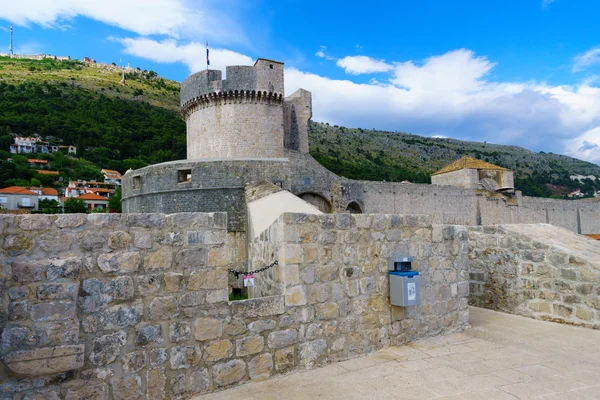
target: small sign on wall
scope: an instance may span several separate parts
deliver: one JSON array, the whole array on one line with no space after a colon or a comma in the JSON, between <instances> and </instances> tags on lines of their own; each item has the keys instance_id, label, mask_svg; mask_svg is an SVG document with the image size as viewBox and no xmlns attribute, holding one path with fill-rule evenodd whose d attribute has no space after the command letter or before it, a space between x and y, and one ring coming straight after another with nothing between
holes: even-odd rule
<instances>
[{"instance_id":1,"label":"small sign on wall","mask_svg":"<svg viewBox=\"0 0 600 400\"><path fill-rule=\"evenodd\" d=\"M410 283L407 283L407 296L409 301L413 301L416 300L416 283L412 282L408 282Z\"/></svg>"},{"instance_id":2,"label":"small sign on wall","mask_svg":"<svg viewBox=\"0 0 600 400\"><path fill-rule=\"evenodd\" d=\"M244 287L254 286L254 276L253 274L243 275L244 285Z\"/></svg>"}]
</instances>

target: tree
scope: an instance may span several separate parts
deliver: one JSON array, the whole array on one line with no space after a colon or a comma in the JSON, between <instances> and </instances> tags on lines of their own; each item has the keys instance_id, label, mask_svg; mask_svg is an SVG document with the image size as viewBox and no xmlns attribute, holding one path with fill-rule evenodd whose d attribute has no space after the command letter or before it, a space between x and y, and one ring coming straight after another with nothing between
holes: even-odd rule
<instances>
[{"instance_id":1,"label":"tree","mask_svg":"<svg viewBox=\"0 0 600 400\"><path fill-rule=\"evenodd\" d=\"M108 207L111 213L121 213L121 187L118 187L115 191L114 195L113 196L109 198Z\"/></svg>"},{"instance_id":2,"label":"tree","mask_svg":"<svg viewBox=\"0 0 600 400\"><path fill-rule=\"evenodd\" d=\"M64 208L64 212L67 213L87 213L87 207L85 202L83 199L75 198L70 198L65 201Z\"/></svg>"}]
</instances>

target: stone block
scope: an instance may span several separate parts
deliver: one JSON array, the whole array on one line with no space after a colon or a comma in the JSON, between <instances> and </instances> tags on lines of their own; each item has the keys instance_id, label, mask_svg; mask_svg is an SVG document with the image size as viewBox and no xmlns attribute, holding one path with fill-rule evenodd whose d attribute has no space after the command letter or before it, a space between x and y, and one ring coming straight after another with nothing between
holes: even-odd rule
<instances>
[{"instance_id":1,"label":"stone block","mask_svg":"<svg viewBox=\"0 0 600 400\"><path fill-rule=\"evenodd\" d=\"M213 362L229 358L233 355L233 345L231 341L226 339L222 340L216 340L208 343L205 348L204 359L208 362Z\"/></svg>"},{"instance_id":2,"label":"stone block","mask_svg":"<svg viewBox=\"0 0 600 400\"><path fill-rule=\"evenodd\" d=\"M166 215L157 213L146 213L142 214L126 214L125 221L126 225L131 227L154 228L164 228L167 226Z\"/></svg>"},{"instance_id":3,"label":"stone block","mask_svg":"<svg viewBox=\"0 0 600 400\"><path fill-rule=\"evenodd\" d=\"M246 332L247 328L246 324L243 319L233 319L233 320L225 324L224 328L223 329L223 333L226 335L234 336L242 334Z\"/></svg>"},{"instance_id":4,"label":"stone block","mask_svg":"<svg viewBox=\"0 0 600 400\"><path fill-rule=\"evenodd\" d=\"M37 296L39 300L48 300L65 299L76 300L78 293L79 287L79 283L46 283L38 286L36 292L37 290Z\"/></svg>"},{"instance_id":5,"label":"stone block","mask_svg":"<svg viewBox=\"0 0 600 400\"><path fill-rule=\"evenodd\" d=\"M164 289L166 293L175 293L179 292L183 289L184 285L184 278L183 274L177 273L165 273L163 277L164 285Z\"/></svg>"},{"instance_id":6,"label":"stone block","mask_svg":"<svg viewBox=\"0 0 600 400\"><path fill-rule=\"evenodd\" d=\"M82 259L78 257L70 257L63 259L52 259L50 265L47 269L46 273L47 279L54 280L62 278L72 279L77 280L82 268Z\"/></svg>"},{"instance_id":7,"label":"stone block","mask_svg":"<svg viewBox=\"0 0 600 400\"><path fill-rule=\"evenodd\" d=\"M253 335L238 339L236 342L236 356L241 357L262 352L264 348L264 337L257 335Z\"/></svg>"},{"instance_id":8,"label":"stone block","mask_svg":"<svg viewBox=\"0 0 600 400\"><path fill-rule=\"evenodd\" d=\"M222 288L224 289L212 290L208 290L206 293L206 303L208 304L212 304L221 302L225 302L229 300L229 292L227 288Z\"/></svg>"},{"instance_id":9,"label":"stone block","mask_svg":"<svg viewBox=\"0 0 600 400\"><path fill-rule=\"evenodd\" d=\"M12 321L29 319L29 301L24 300L22 301L14 301L10 303L8 311L8 320Z\"/></svg>"},{"instance_id":10,"label":"stone block","mask_svg":"<svg viewBox=\"0 0 600 400\"><path fill-rule=\"evenodd\" d=\"M191 274L188 283L188 290L215 289L222 289L227 288L228 280L227 270L219 268L213 269L202 269L194 271Z\"/></svg>"},{"instance_id":11,"label":"stone block","mask_svg":"<svg viewBox=\"0 0 600 400\"><path fill-rule=\"evenodd\" d=\"M144 275L137 275L137 284L140 294L147 296L151 294L155 294L159 292L162 284L162 280L160 274L148 274Z\"/></svg>"},{"instance_id":12,"label":"stone block","mask_svg":"<svg viewBox=\"0 0 600 400\"><path fill-rule=\"evenodd\" d=\"M304 286L301 285L290 287L286 289L285 302L286 306L290 307L291 306L302 306L307 304L307 299L306 290Z\"/></svg>"},{"instance_id":13,"label":"stone block","mask_svg":"<svg viewBox=\"0 0 600 400\"><path fill-rule=\"evenodd\" d=\"M571 280L578 280L576 269L570 268L562 268L561 271L561 276L566 279Z\"/></svg>"},{"instance_id":14,"label":"stone block","mask_svg":"<svg viewBox=\"0 0 600 400\"><path fill-rule=\"evenodd\" d=\"M33 249L34 245L34 240L30 238L20 235L7 235L4 240L3 246L4 248L10 256L16 256L24 253L29 252Z\"/></svg>"},{"instance_id":15,"label":"stone block","mask_svg":"<svg viewBox=\"0 0 600 400\"><path fill-rule=\"evenodd\" d=\"M62 344L75 344L79 342L79 325L77 320L71 320L62 322L54 321L43 323L37 323L32 326L34 336L37 340L37 346L54 346Z\"/></svg>"},{"instance_id":16,"label":"stone block","mask_svg":"<svg viewBox=\"0 0 600 400\"><path fill-rule=\"evenodd\" d=\"M215 365L211 370L213 381L216 387L224 387L236 383L240 381L245 377L246 373L246 364L242 360L236 359L228 362Z\"/></svg>"},{"instance_id":17,"label":"stone block","mask_svg":"<svg viewBox=\"0 0 600 400\"><path fill-rule=\"evenodd\" d=\"M86 382L82 387L75 389L67 389L65 400L108 400L109 392L108 386L104 383L93 385ZM76 215L81 215L79 214L73 214Z\"/></svg>"},{"instance_id":18,"label":"stone block","mask_svg":"<svg viewBox=\"0 0 600 400\"><path fill-rule=\"evenodd\" d=\"M166 377L164 368L160 367L156 367L148 370L146 376L147 385L146 400L162 400L166 398L165 390L166 382Z\"/></svg>"},{"instance_id":19,"label":"stone block","mask_svg":"<svg viewBox=\"0 0 600 400\"><path fill-rule=\"evenodd\" d=\"M272 355L268 353L264 353L252 359L248 364L248 368L250 379L259 379L266 378L270 376L273 369L273 359Z\"/></svg>"},{"instance_id":20,"label":"stone block","mask_svg":"<svg viewBox=\"0 0 600 400\"><path fill-rule=\"evenodd\" d=\"M270 316L283 314L285 311L284 296L271 296L265 297L231 302L230 307L234 314L244 318L268 317Z\"/></svg>"},{"instance_id":21,"label":"stone block","mask_svg":"<svg viewBox=\"0 0 600 400\"><path fill-rule=\"evenodd\" d=\"M185 374L180 374L173 377L169 380L170 392L171 396L168 398L181 398L181 394L185 393L186 388L185 381Z\"/></svg>"},{"instance_id":22,"label":"stone block","mask_svg":"<svg viewBox=\"0 0 600 400\"><path fill-rule=\"evenodd\" d=\"M193 248L189 249L183 249L176 253L175 258L175 262L176 266L181 267L201 267L207 265L208 255L208 249L204 248Z\"/></svg>"},{"instance_id":23,"label":"stone block","mask_svg":"<svg viewBox=\"0 0 600 400\"><path fill-rule=\"evenodd\" d=\"M103 330L113 330L125 328L129 326L134 326L140 322L143 317L144 308L142 300L138 300L131 304L120 304L110 307L103 312L100 319L100 324Z\"/></svg>"},{"instance_id":24,"label":"stone block","mask_svg":"<svg viewBox=\"0 0 600 400\"><path fill-rule=\"evenodd\" d=\"M286 329L288 330L277 331L273 332L268 335L268 343L269 347L274 349L286 347L293 344L297 343L298 339L298 334L297 330L293 329Z\"/></svg>"},{"instance_id":25,"label":"stone block","mask_svg":"<svg viewBox=\"0 0 600 400\"><path fill-rule=\"evenodd\" d=\"M140 377L136 375L131 375L124 377L116 377L112 379L112 390L113 396L115 400L134 400L141 399L143 394L143 389L142 382Z\"/></svg>"},{"instance_id":26,"label":"stone block","mask_svg":"<svg viewBox=\"0 0 600 400\"><path fill-rule=\"evenodd\" d=\"M338 317L339 313L338 304L331 302L329 303L315 304L315 314L317 318L324 319L333 319Z\"/></svg>"},{"instance_id":27,"label":"stone block","mask_svg":"<svg viewBox=\"0 0 600 400\"><path fill-rule=\"evenodd\" d=\"M172 249L168 248L163 248L156 251L145 254L143 265L145 271L150 272L156 270L160 270L169 269L172 267L173 259L173 253Z\"/></svg>"},{"instance_id":28,"label":"stone block","mask_svg":"<svg viewBox=\"0 0 600 400\"><path fill-rule=\"evenodd\" d=\"M175 346L170 349L170 365L172 370L181 369L187 369L198 364L201 359L201 352L199 348L195 346L184 345L180 346Z\"/></svg>"},{"instance_id":29,"label":"stone block","mask_svg":"<svg viewBox=\"0 0 600 400\"><path fill-rule=\"evenodd\" d=\"M179 316L179 309L176 297L170 296L164 297L158 297L154 298L150 304L149 311L149 316L151 320L170 320L175 318Z\"/></svg>"},{"instance_id":30,"label":"stone block","mask_svg":"<svg viewBox=\"0 0 600 400\"><path fill-rule=\"evenodd\" d=\"M179 298L179 302L181 306L186 307L191 307L201 305L206 303L207 297L206 292L202 291L196 291L194 292L188 292L183 295Z\"/></svg>"},{"instance_id":31,"label":"stone block","mask_svg":"<svg viewBox=\"0 0 600 400\"><path fill-rule=\"evenodd\" d=\"M292 347L288 347L275 351L275 369L280 372L288 370L293 368L295 364L295 350L294 346L290 346Z\"/></svg>"},{"instance_id":32,"label":"stone block","mask_svg":"<svg viewBox=\"0 0 600 400\"><path fill-rule=\"evenodd\" d=\"M178 343L190 340L192 336L192 328L188 322L179 321L171 324L169 328L169 338L172 343Z\"/></svg>"},{"instance_id":33,"label":"stone block","mask_svg":"<svg viewBox=\"0 0 600 400\"><path fill-rule=\"evenodd\" d=\"M60 373L81 368L83 368L85 345L71 345L41 348L30 350L15 351L6 355L3 360L6 366L14 373L20 376L33 377Z\"/></svg>"},{"instance_id":34,"label":"stone block","mask_svg":"<svg viewBox=\"0 0 600 400\"><path fill-rule=\"evenodd\" d=\"M150 233L146 232L136 232L134 233L133 244L134 246L140 249L151 249L152 247L152 236Z\"/></svg>"},{"instance_id":35,"label":"stone block","mask_svg":"<svg viewBox=\"0 0 600 400\"><path fill-rule=\"evenodd\" d=\"M577 308L576 313L577 318L578 318L585 321L590 321L594 319L595 315L595 311L584 306L581 306Z\"/></svg>"},{"instance_id":36,"label":"stone block","mask_svg":"<svg viewBox=\"0 0 600 400\"><path fill-rule=\"evenodd\" d=\"M200 394L208 392L210 388L210 377L208 369L201 369L190 373L188 381L188 391L192 394Z\"/></svg>"},{"instance_id":37,"label":"stone block","mask_svg":"<svg viewBox=\"0 0 600 400\"><path fill-rule=\"evenodd\" d=\"M84 231L77 234L76 237L80 245L84 250L89 251L93 251L102 250L106 241L106 233L99 233L91 231Z\"/></svg>"},{"instance_id":38,"label":"stone block","mask_svg":"<svg viewBox=\"0 0 600 400\"><path fill-rule=\"evenodd\" d=\"M338 272L340 267L336 265L316 265L316 276L320 282L328 282L338 277Z\"/></svg>"},{"instance_id":39,"label":"stone block","mask_svg":"<svg viewBox=\"0 0 600 400\"><path fill-rule=\"evenodd\" d=\"M226 234L226 230L217 230L193 231L188 231L187 238L187 245L219 245L225 243Z\"/></svg>"},{"instance_id":40,"label":"stone block","mask_svg":"<svg viewBox=\"0 0 600 400\"><path fill-rule=\"evenodd\" d=\"M131 237L128 232L120 231L116 231L109 233L108 241L108 245L111 249L116 250L126 250L129 248L131 241Z\"/></svg>"},{"instance_id":41,"label":"stone block","mask_svg":"<svg viewBox=\"0 0 600 400\"><path fill-rule=\"evenodd\" d=\"M135 372L137 372L145 367L147 362L146 353L144 350L139 350L130 353L124 354L121 360L123 366L123 370L125 374L129 374Z\"/></svg>"},{"instance_id":42,"label":"stone block","mask_svg":"<svg viewBox=\"0 0 600 400\"><path fill-rule=\"evenodd\" d=\"M9 288L8 292L11 300L16 300L26 298L29 296L29 290L28 286L24 285L22 286L14 286L10 288Z\"/></svg>"},{"instance_id":43,"label":"stone block","mask_svg":"<svg viewBox=\"0 0 600 400\"><path fill-rule=\"evenodd\" d=\"M546 313L550 313L550 304L548 303L529 303L529 307L532 311L537 312Z\"/></svg>"},{"instance_id":44,"label":"stone block","mask_svg":"<svg viewBox=\"0 0 600 400\"><path fill-rule=\"evenodd\" d=\"M261 332L275 329L276 325L276 321L274 320L258 320L248 324L248 329L253 332L259 333Z\"/></svg>"},{"instance_id":45,"label":"stone block","mask_svg":"<svg viewBox=\"0 0 600 400\"><path fill-rule=\"evenodd\" d=\"M12 265L12 277L14 281L21 283L27 283L32 282L41 281L42 277L43 270L43 266L40 262L34 261L21 260L15 261Z\"/></svg>"},{"instance_id":46,"label":"stone block","mask_svg":"<svg viewBox=\"0 0 600 400\"><path fill-rule=\"evenodd\" d=\"M206 318L198 318L194 323L194 338L198 341L204 341L213 339L221 337L223 330L223 323L220 319Z\"/></svg>"},{"instance_id":47,"label":"stone block","mask_svg":"<svg viewBox=\"0 0 600 400\"><path fill-rule=\"evenodd\" d=\"M39 236L37 242L40 248L45 252L49 253L53 253L64 252L69 250L74 240L71 234L64 232L61 231L57 232L53 232L49 233Z\"/></svg>"},{"instance_id":48,"label":"stone block","mask_svg":"<svg viewBox=\"0 0 600 400\"><path fill-rule=\"evenodd\" d=\"M149 355L148 357L150 366L162 365L163 364L167 361L168 357L168 349L166 348L153 348L148 351Z\"/></svg>"},{"instance_id":49,"label":"stone block","mask_svg":"<svg viewBox=\"0 0 600 400\"><path fill-rule=\"evenodd\" d=\"M317 362L320 356L324 355L327 348L327 344L324 339L321 339L299 344L299 359L300 365L306 367L310 367L314 366Z\"/></svg>"},{"instance_id":50,"label":"stone block","mask_svg":"<svg viewBox=\"0 0 600 400\"><path fill-rule=\"evenodd\" d=\"M107 365L115 361L120 354L121 348L125 345L126 339L126 332L120 331L112 334L96 337L93 342L89 358L91 363L98 366L102 366Z\"/></svg>"},{"instance_id":51,"label":"stone block","mask_svg":"<svg viewBox=\"0 0 600 400\"><path fill-rule=\"evenodd\" d=\"M31 231L41 231L46 230L51 228L57 216L49 215L24 215L17 218L17 222L19 226L22 230Z\"/></svg>"},{"instance_id":52,"label":"stone block","mask_svg":"<svg viewBox=\"0 0 600 400\"><path fill-rule=\"evenodd\" d=\"M566 318L570 318L572 316L573 310L571 307L563 306L565 305L556 304L552 307L554 307L554 313L558 316Z\"/></svg>"},{"instance_id":53,"label":"stone block","mask_svg":"<svg viewBox=\"0 0 600 400\"><path fill-rule=\"evenodd\" d=\"M84 225L87 221L87 214L66 214L64 215L59 215L56 217L55 224L58 228L75 228Z\"/></svg>"},{"instance_id":54,"label":"stone block","mask_svg":"<svg viewBox=\"0 0 600 400\"><path fill-rule=\"evenodd\" d=\"M42 322L49 321L55 321L72 320L77 317L76 310L76 306L74 302L66 301L54 301L50 302L34 304L31 309L31 320Z\"/></svg>"}]
</instances>

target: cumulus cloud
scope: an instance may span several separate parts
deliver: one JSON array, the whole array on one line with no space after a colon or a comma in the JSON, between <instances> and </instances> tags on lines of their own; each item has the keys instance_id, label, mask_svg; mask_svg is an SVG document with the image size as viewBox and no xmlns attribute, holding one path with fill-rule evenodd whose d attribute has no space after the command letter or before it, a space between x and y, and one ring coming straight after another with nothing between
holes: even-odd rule
<instances>
[{"instance_id":1,"label":"cumulus cloud","mask_svg":"<svg viewBox=\"0 0 600 400\"><path fill-rule=\"evenodd\" d=\"M327 60L335 60L335 58L333 57L328 56L326 53L327 47L325 46L320 46L320 49L315 54L317 57L326 59Z\"/></svg>"},{"instance_id":2,"label":"cumulus cloud","mask_svg":"<svg viewBox=\"0 0 600 400\"><path fill-rule=\"evenodd\" d=\"M125 53L157 62L164 63L169 63L180 62L188 66L192 73L206 68L206 43L193 42L185 44L178 44L178 42L172 39L168 39L161 41L140 37L142 38L113 38L113 40L119 41L124 47ZM251 57L226 49L210 48L210 53L211 69L219 69L224 71L226 66L231 65L252 65L253 61Z\"/></svg>"},{"instance_id":3,"label":"cumulus cloud","mask_svg":"<svg viewBox=\"0 0 600 400\"><path fill-rule=\"evenodd\" d=\"M340 67L344 68L346 73L354 75L373 73L387 72L393 69L394 67L383 60L378 60L365 56L348 56L337 60L336 64Z\"/></svg>"},{"instance_id":4,"label":"cumulus cloud","mask_svg":"<svg viewBox=\"0 0 600 400\"><path fill-rule=\"evenodd\" d=\"M495 64L486 58L477 56L470 50L460 49L419 61L394 63L388 80L361 84L346 80L336 80L291 68L286 69L286 92L290 93L301 87L313 92L314 119L347 126L407 131L426 136L444 136L468 140L486 141L494 143L515 144L533 149L564 153L594 162L600 162L600 152L583 143L599 144L600 137L596 128L600 127L600 89L587 82L576 86L552 86L535 82L496 82L489 77Z\"/></svg>"},{"instance_id":5,"label":"cumulus cloud","mask_svg":"<svg viewBox=\"0 0 600 400\"><path fill-rule=\"evenodd\" d=\"M546 8L556 0L543 0L542 5L542 9L545 9Z\"/></svg>"},{"instance_id":6,"label":"cumulus cloud","mask_svg":"<svg viewBox=\"0 0 600 400\"><path fill-rule=\"evenodd\" d=\"M586 69L593 65L600 64L600 46L591 49L584 53L577 55L574 59L573 72L578 72Z\"/></svg>"},{"instance_id":7,"label":"cumulus cloud","mask_svg":"<svg viewBox=\"0 0 600 400\"><path fill-rule=\"evenodd\" d=\"M5 2L0 9L0 18L12 21L13 24L25 26L36 24L46 27L55 28L65 27L77 17L85 17L141 35L164 35L175 38L191 38L200 36L208 38L219 37L220 42L231 42L243 39L243 35L236 24L209 1L179 0L105 0L101 1L87 0L20 0Z\"/></svg>"}]
</instances>

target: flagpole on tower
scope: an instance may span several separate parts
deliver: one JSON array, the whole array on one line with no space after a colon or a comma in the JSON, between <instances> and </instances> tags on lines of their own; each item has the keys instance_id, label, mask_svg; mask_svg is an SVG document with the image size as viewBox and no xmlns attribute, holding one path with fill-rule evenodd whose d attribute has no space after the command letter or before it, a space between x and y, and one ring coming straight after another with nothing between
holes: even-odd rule
<instances>
[{"instance_id":1,"label":"flagpole on tower","mask_svg":"<svg viewBox=\"0 0 600 400\"><path fill-rule=\"evenodd\" d=\"M10 26L10 55L13 55L13 28L11 23Z\"/></svg>"},{"instance_id":2,"label":"flagpole on tower","mask_svg":"<svg viewBox=\"0 0 600 400\"><path fill-rule=\"evenodd\" d=\"M209 52L209 45L207 40L206 45L206 60L207 70L208 70L210 65Z\"/></svg>"}]
</instances>

